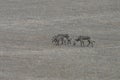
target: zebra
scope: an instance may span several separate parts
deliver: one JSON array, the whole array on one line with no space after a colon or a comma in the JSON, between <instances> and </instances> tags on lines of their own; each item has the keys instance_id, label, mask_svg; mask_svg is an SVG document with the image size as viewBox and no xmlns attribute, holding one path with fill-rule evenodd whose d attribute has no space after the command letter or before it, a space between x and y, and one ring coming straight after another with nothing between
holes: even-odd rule
<instances>
[{"instance_id":1,"label":"zebra","mask_svg":"<svg viewBox=\"0 0 120 80\"><path fill-rule=\"evenodd\" d=\"M95 41L91 40L91 37L87 36L80 36L82 35L78 36L79 37L74 40L81 43L81 47L84 47L85 46L84 43L85 40L88 41L87 47L91 45L89 44L91 44L93 48L93 43L95 43ZM76 43L73 44L76 45Z\"/></svg>"},{"instance_id":2,"label":"zebra","mask_svg":"<svg viewBox=\"0 0 120 80\"><path fill-rule=\"evenodd\" d=\"M69 34L59 34L52 37L52 43L56 43L54 44L59 45L62 44L60 45L66 44L67 44L67 43L69 40Z\"/></svg>"}]
</instances>

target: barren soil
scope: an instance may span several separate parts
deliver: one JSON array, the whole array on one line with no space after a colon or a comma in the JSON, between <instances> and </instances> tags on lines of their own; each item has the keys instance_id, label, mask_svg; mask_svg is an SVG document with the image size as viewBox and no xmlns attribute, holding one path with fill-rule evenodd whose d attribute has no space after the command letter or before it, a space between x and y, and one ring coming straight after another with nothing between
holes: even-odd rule
<instances>
[{"instance_id":1,"label":"barren soil","mask_svg":"<svg viewBox=\"0 0 120 80\"><path fill-rule=\"evenodd\" d=\"M0 0L0 80L120 80L120 0ZM94 48L88 47L80 47L80 45L74 46L56 46L51 43L51 37L60 33L67 33L71 35L85 35L89 36L96 41Z\"/></svg>"}]
</instances>

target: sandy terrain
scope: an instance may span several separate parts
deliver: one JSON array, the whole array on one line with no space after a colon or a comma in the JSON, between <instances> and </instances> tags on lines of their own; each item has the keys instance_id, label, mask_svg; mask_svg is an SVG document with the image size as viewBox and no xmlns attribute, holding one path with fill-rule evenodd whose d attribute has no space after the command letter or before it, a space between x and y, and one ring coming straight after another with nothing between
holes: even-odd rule
<instances>
[{"instance_id":1,"label":"sandy terrain","mask_svg":"<svg viewBox=\"0 0 120 80\"><path fill-rule=\"evenodd\" d=\"M120 80L120 0L0 0L0 80ZM67 33L73 35L85 35L90 36L97 42L93 48L89 47L71 46L56 46L52 44L50 40L52 36L59 33Z\"/></svg>"}]
</instances>

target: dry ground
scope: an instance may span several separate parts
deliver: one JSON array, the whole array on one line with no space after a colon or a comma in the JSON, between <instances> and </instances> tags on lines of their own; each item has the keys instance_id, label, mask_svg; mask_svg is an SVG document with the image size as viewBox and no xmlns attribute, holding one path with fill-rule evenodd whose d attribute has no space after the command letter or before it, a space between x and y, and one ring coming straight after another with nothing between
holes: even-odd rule
<instances>
[{"instance_id":1,"label":"dry ground","mask_svg":"<svg viewBox=\"0 0 120 80\"><path fill-rule=\"evenodd\" d=\"M120 80L120 0L0 0L0 80ZM72 46L57 46L57 47L52 44L50 40L52 36L59 33L67 33L73 35L87 35L92 37L96 42L95 46L93 48L89 47L82 48L79 45L74 47Z\"/></svg>"}]
</instances>

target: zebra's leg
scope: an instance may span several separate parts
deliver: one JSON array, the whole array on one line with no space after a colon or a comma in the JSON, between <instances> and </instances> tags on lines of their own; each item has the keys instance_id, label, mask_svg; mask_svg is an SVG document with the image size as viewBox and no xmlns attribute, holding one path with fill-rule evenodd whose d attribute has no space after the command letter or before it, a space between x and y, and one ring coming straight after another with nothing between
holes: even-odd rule
<instances>
[{"instance_id":1,"label":"zebra's leg","mask_svg":"<svg viewBox=\"0 0 120 80\"><path fill-rule=\"evenodd\" d=\"M60 45L60 41L61 40L57 39L55 41L56 46L59 46Z\"/></svg>"},{"instance_id":2,"label":"zebra's leg","mask_svg":"<svg viewBox=\"0 0 120 80\"><path fill-rule=\"evenodd\" d=\"M92 40L91 45L93 48L93 42Z\"/></svg>"},{"instance_id":3,"label":"zebra's leg","mask_svg":"<svg viewBox=\"0 0 120 80\"><path fill-rule=\"evenodd\" d=\"M61 45L65 44L64 43L64 39L62 37L61 41Z\"/></svg>"},{"instance_id":4,"label":"zebra's leg","mask_svg":"<svg viewBox=\"0 0 120 80\"><path fill-rule=\"evenodd\" d=\"M91 40L89 38L87 47L89 47L90 43L91 45Z\"/></svg>"},{"instance_id":5,"label":"zebra's leg","mask_svg":"<svg viewBox=\"0 0 120 80\"><path fill-rule=\"evenodd\" d=\"M69 40L69 44L71 45L71 40Z\"/></svg>"},{"instance_id":6,"label":"zebra's leg","mask_svg":"<svg viewBox=\"0 0 120 80\"><path fill-rule=\"evenodd\" d=\"M79 41L81 46L82 48L82 41Z\"/></svg>"},{"instance_id":7,"label":"zebra's leg","mask_svg":"<svg viewBox=\"0 0 120 80\"><path fill-rule=\"evenodd\" d=\"M57 38L57 44L60 45L62 44L62 39L61 38Z\"/></svg>"},{"instance_id":8,"label":"zebra's leg","mask_svg":"<svg viewBox=\"0 0 120 80\"><path fill-rule=\"evenodd\" d=\"M85 47L84 42L82 39L81 43L82 41L82 47Z\"/></svg>"},{"instance_id":9,"label":"zebra's leg","mask_svg":"<svg viewBox=\"0 0 120 80\"><path fill-rule=\"evenodd\" d=\"M57 41L56 41L54 41L54 45L56 45L57 47L58 43Z\"/></svg>"},{"instance_id":10,"label":"zebra's leg","mask_svg":"<svg viewBox=\"0 0 120 80\"><path fill-rule=\"evenodd\" d=\"M64 40L64 44L67 45L67 40Z\"/></svg>"},{"instance_id":11,"label":"zebra's leg","mask_svg":"<svg viewBox=\"0 0 120 80\"><path fill-rule=\"evenodd\" d=\"M66 45L66 41L64 40L63 39L63 44Z\"/></svg>"},{"instance_id":12,"label":"zebra's leg","mask_svg":"<svg viewBox=\"0 0 120 80\"><path fill-rule=\"evenodd\" d=\"M82 40L80 40L81 47L85 46L84 45L84 41Z\"/></svg>"},{"instance_id":13,"label":"zebra's leg","mask_svg":"<svg viewBox=\"0 0 120 80\"><path fill-rule=\"evenodd\" d=\"M68 41L67 39L66 44L69 45L70 43L69 39Z\"/></svg>"},{"instance_id":14,"label":"zebra's leg","mask_svg":"<svg viewBox=\"0 0 120 80\"><path fill-rule=\"evenodd\" d=\"M55 45L58 46L59 44L58 45L58 40L55 40Z\"/></svg>"},{"instance_id":15,"label":"zebra's leg","mask_svg":"<svg viewBox=\"0 0 120 80\"><path fill-rule=\"evenodd\" d=\"M61 44L59 39L58 41L57 39L57 45L59 46Z\"/></svg>"},{"instance_id":16,"label":"zebra's leg","mask_svg":"<svg viewBox=\"0 0 120 80\"><path fill-rule=\"evenodd\" d=\"M71 45L71 39L67 39L67 44L70 45Z\"/></svg>"},{"instance_id":17,"label":"zebra's leg","mask_svg":"<svg viewBox=\"0 0 120 80\"><path fill-rule=\"evenodd\" d=\"M51 43L56 44L56 40L55 39L51 41L53 42Z\"/></svg>"},{"instance_id":18,"label":"zebra's leg","mask_svg":"<svg viewBox=\"0 0 120 80\"><path fill-rule=\"evenodd\" d=\"M85 46L84 41L82 41L83 45L84 48Z\"/></svg>"},{"instance_id":19,"label":"zebra's leg","mask_svg":"<svg viewBox=\"0 0 120 80\"><path fill-rule=\"evenodd\" d=\"M91 41L92 45L93 48L95 41Z\"/></svg>"},{"instance_id":20,"label":"zebra's leg","mask_svg":"<svg viewBox=\"0 0 120 80\"><path fill-rule=\"evenodd\" d=\"M68 39L65 38L64 40L64 44L67 45L68 43Z\"/></svg>"},{"instance_id":21,"label":"zebra's leg","mask_svg":"<svg viewBox=\"0 0 120 80\"><path fill-rule=\"evenodd\" d=\"M76 44L75 40L74 42L73 40L73 46L77 45Z\"/></svg>"}]
</instances>

